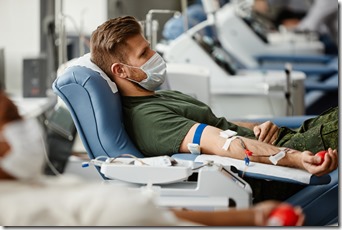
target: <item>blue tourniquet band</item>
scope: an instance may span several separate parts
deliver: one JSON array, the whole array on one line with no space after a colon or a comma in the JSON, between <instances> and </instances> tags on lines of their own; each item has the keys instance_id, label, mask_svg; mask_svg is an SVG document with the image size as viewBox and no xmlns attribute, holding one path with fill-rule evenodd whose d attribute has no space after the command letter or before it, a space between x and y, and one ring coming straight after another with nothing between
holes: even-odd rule
<instances>
[{"instance_id":1,"label":"blue tourniquet band","mask_svg":"<svg viewBox=\"0 0 342 230\"><path fill-rule=\"evenodd\" d=\"M200 145L200 138L201 140L202 133L204 129L207 125L208 124L204 124L202 123L198 125L195 132L194 136L193 141L192 143Z\"/></svg>"}]
</instances>

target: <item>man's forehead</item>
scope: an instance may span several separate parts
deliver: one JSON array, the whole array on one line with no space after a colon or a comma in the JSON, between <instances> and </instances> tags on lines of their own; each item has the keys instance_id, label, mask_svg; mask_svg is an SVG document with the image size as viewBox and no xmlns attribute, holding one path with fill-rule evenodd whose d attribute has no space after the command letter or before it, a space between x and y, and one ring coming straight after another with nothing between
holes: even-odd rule
<instances>
[{"instance_id":1,"label":"man's forehead","mask_svg":"<svg viewBox=\"0 0 342 230\"><path fill-rule=\"evenodd\" d=\"M149 44L147 40L140 34L131 37L126 40L126 46L128 53L126 53L130 56L133 55L136 57L145 49L149 46Z\"/></svg>"}]
</instances>

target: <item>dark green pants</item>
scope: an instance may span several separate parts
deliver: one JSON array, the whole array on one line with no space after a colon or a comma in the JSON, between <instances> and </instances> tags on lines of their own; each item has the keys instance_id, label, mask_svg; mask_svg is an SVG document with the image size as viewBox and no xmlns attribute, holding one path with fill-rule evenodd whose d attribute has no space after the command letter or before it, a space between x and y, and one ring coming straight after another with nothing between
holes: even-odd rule
<instances>
[{"instance_id":1,"label":"dark green pants","mask_svg":"<svg viewBox=\"0 0 342 230\"><path fill-rule=\"evenodd\" d=\"M299 129L293 130L285 127L281 127L278 137L275 143L276 146L292 148L301 151L308 150L313 153L330 148L334 149L338 149L338 114L339 110L337 106L328 110L316 117L305 121Z\"/></svg>"}]
</instances>

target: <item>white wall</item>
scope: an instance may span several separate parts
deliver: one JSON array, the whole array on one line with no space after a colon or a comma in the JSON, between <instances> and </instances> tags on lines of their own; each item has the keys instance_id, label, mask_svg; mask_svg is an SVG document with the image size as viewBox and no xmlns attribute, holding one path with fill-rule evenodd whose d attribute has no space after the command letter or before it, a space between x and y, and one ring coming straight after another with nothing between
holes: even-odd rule
<instances>
[{"instance_id":1,"label":"white wall","mask_svg":"<svg viewBox=\"0 0 342 230\"><path fill-rule=\"evenodd\" d=\"M5 65L6 87L9 91L16 94L21 93L22 85L22 75L23 57L34 56L39 54L40 43L39 32L39 0L0 0L0 27L1 31L0 42L0 47L5 49Z\"/></svg>"},{"instance_id":2,"label":"white wall","mask_svg":"<svg viewBox=\"0 0 342 230\"><path fill-rule=\"evenodd\" d=\"M0 42L0 47L5 49L5 65L6 87L10 93L22 95L23 58L28 57L36 57L40 53L40 0L0 0L0 27L1 31ZM63 0L63 13L74 19L66 19L66 31L73 36L77 34L73 21L75 22L76 27L80 28L82 19L84 27L83 30L85 35L90 35L95 28L107 19L107 0Z\"/></svg>"},{"instance_id":3,"label":"white wall","mask_svg":"<svg viewBox=\"0 0 342 230\"><path fill-rule=\"evenodd\" d=\"M64 0L63 5L63 13L67 16L66 23L66 31L71 34L78 34L75 28L79 29L83 28L84 35L89 35L102 23L107 20L107 0ZM73 25L76 24L76 26Z\"/></svg>"}]
</instances>

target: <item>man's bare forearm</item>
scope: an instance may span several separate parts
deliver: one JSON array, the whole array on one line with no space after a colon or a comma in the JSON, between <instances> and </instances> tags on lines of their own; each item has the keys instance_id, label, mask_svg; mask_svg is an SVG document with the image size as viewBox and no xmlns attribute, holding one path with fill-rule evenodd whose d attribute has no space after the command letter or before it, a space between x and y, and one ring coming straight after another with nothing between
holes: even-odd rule
<instances>
[{"instance_id":1,"label":"man's bare forearm","mask_svg":"<svg viewBox=\"0 0 342 230\"><path fill-rule=\"evenodd\" d=\"M233 156L237 157L237 153L239 154L238 158L243 159L247 156L246 149L252 153L248 157L251 162L257 162L269 164L273 164L270 160L270 156L273 156L277 154L281 151L278 147L268 144L255 140L243 137L238 137L233 140L229 149L227 149L226 154L229 156ZM277 162L277 165L303 169L303 165L301 164L301 160L300 156L301 152L296 150L288 149L286 152L284 157Z\"/></svg>"},{"instance_id":2,"label":"man's bare forearm","mask_svg":"<svg viewBox=\"0 0 342 230\"><path fill-rule=\"evenodd\" d=\"M246 149L242 145L241 141L252 154L249 158L251 161L269 164L273 163L269 160L269 156L276 154L281 151L278 147L262 142L256 140L243 137L235 138L238 136L234 136L230 143L230 145L225 147L227 140L226 138L220 136L220 132L223 131L213 126L207 126L203 132L201 139L201 152L204 154L213 154L221 156L229 157L243 160L246 156ZM290 154L286 154L286 156L278 162L278 165L289 166L287 167L304 168L301 164L300 152L297 151ZM180 152L188 152L187 143L191 143L196 125L188 134L181 145Z\"/></svg>"}]
</instances>

